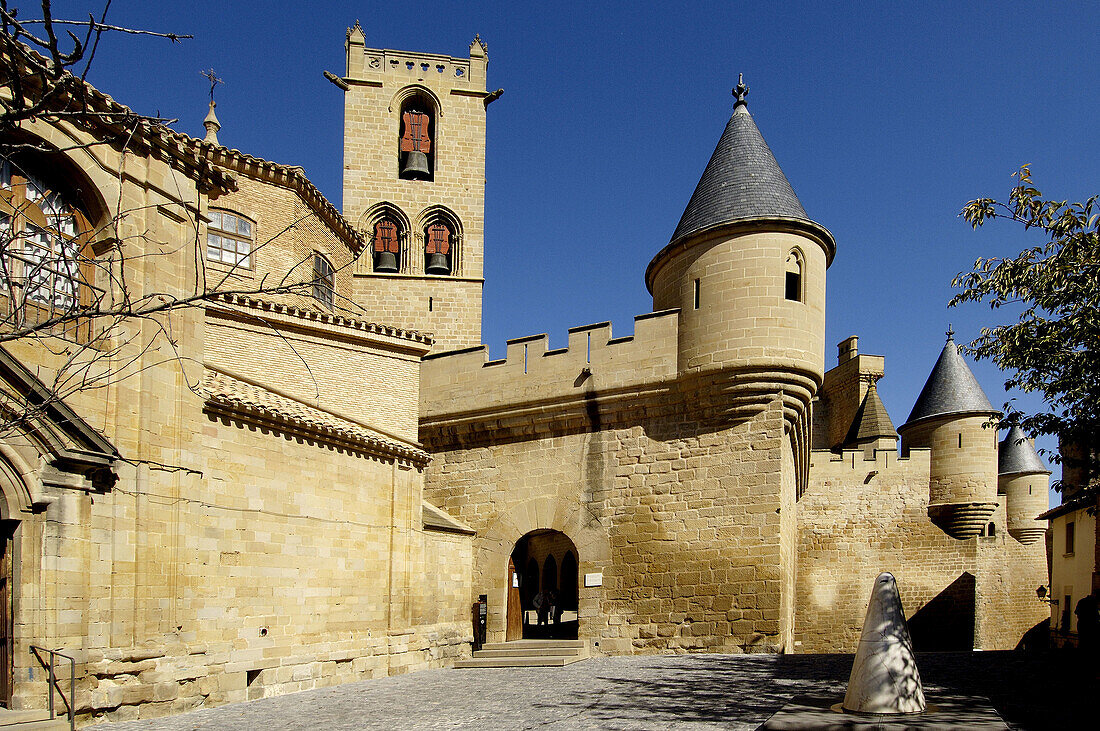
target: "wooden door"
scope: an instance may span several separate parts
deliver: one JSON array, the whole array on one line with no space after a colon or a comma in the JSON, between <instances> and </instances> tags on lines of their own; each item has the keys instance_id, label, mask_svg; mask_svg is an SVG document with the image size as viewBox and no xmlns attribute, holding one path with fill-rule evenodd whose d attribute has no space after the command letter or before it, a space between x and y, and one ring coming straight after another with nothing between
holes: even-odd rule
<instances>
[{"instance_id":1,"label":"wooden door","mask_svg":"<svg viewBox=\"0 0 1100 731\"><path fill-rule=\"evenodd\" d=\"M507 589L507 608L506 641L510 641L522 639L522 611L520 597L520 592L518 576L513 562L510 557L508 564Z\"/></svg>"},{"instance_id":2,"label":"wooden door","mask_svg":"<svg viewBox=\"0 0 1100 731\"><path fill-rule=\"evenodd\" d=\"M13 639L12 606L12 530L6 523L0 526L0 706L10 707L12 687Z\"/></svg>"}]
</instances>

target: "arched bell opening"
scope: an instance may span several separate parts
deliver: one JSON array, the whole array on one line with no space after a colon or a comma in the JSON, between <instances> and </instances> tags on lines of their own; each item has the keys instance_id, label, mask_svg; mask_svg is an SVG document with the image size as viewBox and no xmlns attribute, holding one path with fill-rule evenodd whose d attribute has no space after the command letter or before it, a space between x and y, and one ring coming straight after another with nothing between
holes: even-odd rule
<instances>
[{"instance_id":1,"label":"arched bell opening","mask_svg":"<svg viewBox=\"0 0 1100 731\"><path fill-rule=\"evenodd\" d=\"M514 567L510 576L507 627L506 639L578 639L579 594L577 550L571 539L560 531L541 529L530 532L517 541L511 555L510 565Z\"/></svg>"}]
</instances>

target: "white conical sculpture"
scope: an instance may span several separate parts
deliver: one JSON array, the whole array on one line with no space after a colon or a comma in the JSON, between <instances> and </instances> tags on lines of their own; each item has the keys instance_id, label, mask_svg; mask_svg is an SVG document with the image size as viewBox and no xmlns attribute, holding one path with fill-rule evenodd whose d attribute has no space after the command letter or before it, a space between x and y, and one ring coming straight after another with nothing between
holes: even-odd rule
<instances>
[{"instance_id":1,"label":"white conical sculpture","mask_svg":"<svg viewBox=\"0 0 1100 731\"><path fill-rule=\"evenodd\" d=\"M842 706L845 711L856 713L881 714L906 714L923 712L926 708L925 698L895 579L890 573L884 572L877 577L871 595L846 694Z\"/></svg>"}]
</instances>

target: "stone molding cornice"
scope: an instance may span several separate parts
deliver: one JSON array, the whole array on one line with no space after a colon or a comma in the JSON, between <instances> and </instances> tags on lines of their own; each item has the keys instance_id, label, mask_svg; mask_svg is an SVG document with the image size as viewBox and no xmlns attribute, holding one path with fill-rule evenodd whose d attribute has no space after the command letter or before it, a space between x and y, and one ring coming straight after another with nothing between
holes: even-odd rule
<instances>
[{"instance_id":1,"label":"stone molding cornice","mask_svg":"<svg viewBox=\"0 0 1100 731\"><path fill-rule=\"evenodd\" d=\"M257 317L277 323L309 328L313 330L324 329L345 338L353 337L392 349L400 349L419 356L425 355L434 343L432 335L298 307L237 294L216 295L206 306L206 312L245 321ZM246 311L257 313L250 317Z\"/></svg>"}]
</instances>

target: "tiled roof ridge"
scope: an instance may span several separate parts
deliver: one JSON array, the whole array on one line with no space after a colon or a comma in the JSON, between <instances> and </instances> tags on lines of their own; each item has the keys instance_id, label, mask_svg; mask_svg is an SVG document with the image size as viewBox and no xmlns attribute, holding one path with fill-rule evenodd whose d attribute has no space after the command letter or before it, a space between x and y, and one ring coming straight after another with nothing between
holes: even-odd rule
<instances>
[{"instance_id":1,"label":"tiled roof ridge","mask_svg":"<svg viewBox=\"0 0 1100 731\"><path fill-rule=\"evenodd\" d=\"M183 163L186 170L196 172L199 179L208 178L214 186L227 190L236 190L236 184L231 177L218 170L215 166L223 166L244 174L293 189L320 215L328 220L345 239L351 249L357 253L365 247L365 239L306 176L303 167L277 163L195 138L185 133L174 130L164 124L153 122L93 86L90 82L80 79L66 71L64 75L66 82L78 84L87 96L94 111L121 117L140 120L137 130L143 140ZM9 51L18 49L25 57L14 61L25 63L36 57L39 64L51 63L36 51L20 43L7 42L4 48ZM105 120L89 117L106 128L113 126Z\"/></svg>"},{"instance_id":2,"label":"tiled roof ridge","mask_svg":"<svg viewBox=\"0 0 1100 731\"><path fill-rule=\"evenodd\" d=\"M363 236L307 177L302 166L277 163L231 148L190 137L181 133L176 133L184 136L211 156L214 164L232 169L236 172L293 190L323 218L335 227L356 254L365 247L365 240Z\"/></svg>"},{"instance_id":3,"label":"tiled roof ridge","mask_svg":"<svg viewBox=\"0 0 1100 731\"><path fill-rule=\"evenodd\" d=\"M120 122L130 119L138 122L134 129L135 136L150 147L159 150L181 164L183 170L200 181L207 180L212 186L226 190L235 190L236 184L232 177L217 169L205 156L198 140L138 114L89 83L65 70L60 79L69 84L75 84L86 97L92 112L84 121L87 126L97 126L113 132ZM2 55L7 56L7 63L18 65L38 64L45 65L53 63L36 51L22 44L5 39ZM117 122L113 123L96 114L122 118Z\"/></svg>"},{"instance_id":4,"label":"tiled roof ridge","mask_svg":"<svg viewBox=\"0 0 1100 731\"><path fill-rule=\"evenodd\" d=\"M233 293L215 295L214 300L228 304L256 309L306 320L312 320L331 325L408 340L428 345L434 344L434 338L428 334L396 327L318 311L270 301L246 295Z\"/></svg>"},{"instance_id":5,"label":"tiled roof ridge","mask_svg":"<svg viewBox=\"0 0 1100 731\"><path fill-rule=\"evenodd\" d=\"M422 449L385 436L366 426L288 396L231 375L219 368L206 365L198 393L208 405L219 407L230 412L298 428L325 441L356 447L365 452L409 462L418 466L425 466L431 457Z\"/></svg>"}]
</instances>

